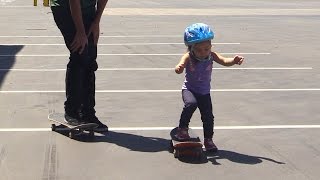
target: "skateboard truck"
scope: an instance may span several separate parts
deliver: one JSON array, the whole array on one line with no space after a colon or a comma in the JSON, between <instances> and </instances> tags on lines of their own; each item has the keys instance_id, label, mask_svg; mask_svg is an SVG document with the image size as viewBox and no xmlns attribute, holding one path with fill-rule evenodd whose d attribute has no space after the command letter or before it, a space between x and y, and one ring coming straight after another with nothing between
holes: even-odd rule
<instances>
[{"instance_id":1,"label":"skateboard truck","mask_svg":"<svg viewBox=\"0 0 320 180\"><path fill-rule=\"evenodd\" d=\"M80 124L75 126L71 125L64 121L64 114L62 113L52 113L48 115L48 119L53 122L55 123L51 124L51 130L53 131L66 130L70 132L68 134L71 139L73 139L78 135L83 134L84 131L88 131L90 133L88 133L90 137L94 137L94 128L98 127L98 124L94 123L90 123ZM57 124L61 124L59 126L55 125ZM64 127L61 127L62 126Z\"/></svg>"}]
</instances>

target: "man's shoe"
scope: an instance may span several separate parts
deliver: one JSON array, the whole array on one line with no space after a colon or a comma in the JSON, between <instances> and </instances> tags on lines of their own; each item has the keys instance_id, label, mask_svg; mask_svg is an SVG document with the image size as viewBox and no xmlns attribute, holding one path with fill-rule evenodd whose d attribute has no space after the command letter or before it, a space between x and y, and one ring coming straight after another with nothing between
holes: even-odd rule
<instances>
[{"instance_id":1,"label":"man's shoe","mask_svg":"<svg viewBox=\"0 0 320 180\"><path fill-rule=\"evenodd\" d=\"M213 142L213 140L209 138L205 138L204 140L204 144L206 151L213 152L217 152L218 148L216 146Z\"/></svg>"},{"instance_id":2,"label":"man's shoe","mask_svg":"<svg viewBox=\"0 0 320 180\"><path fill-rule=\"evenodd\" d=\"M188 131L188 128L178 128L177 130L177 134L174 136L180 141L191 139L190 138Z\"/></svg>"},{"instance_id":3,"label":"man's shoe","mask_svg":"<svg viewBox=\"0 0 320 180\"><path fill-rule=\"evenodd\" d=\"M108 132L108 126L104 124L100 121L99 120L96 116L93 116L89 118L89 122L98 124L98 127L94 128L94 131L97 132L104 133Z\"/></svg>"},{"instance_id":4,"label":"man's shoe","mask_svg":"<svg viewBox=\"0 0 320 180\"><path fill-rule=\"evenodd\" d=\"M65 112L64 118L65 122L73 126L76 126L81 124L83 122L81 121L80 121L78 117L69 115L66 113Z\"/></svg>"}]
</instances>

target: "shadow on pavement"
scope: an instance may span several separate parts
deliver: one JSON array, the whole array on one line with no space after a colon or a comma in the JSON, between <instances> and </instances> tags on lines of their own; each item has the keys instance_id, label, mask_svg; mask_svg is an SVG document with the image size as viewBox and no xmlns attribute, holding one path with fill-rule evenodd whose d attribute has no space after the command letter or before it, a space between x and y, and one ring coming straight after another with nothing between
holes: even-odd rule
<instances>
[{"instance_id":1,"label":"shadow on pavement","mask_svg":"<svg viewBox=\"0 0 320 180\"><path fill-rule=\"evenodd\" d=\"M230 151L224 150L218 150L218 152L214 153L206 152L206 155L208 159L208 161L210 161L215 165L222 165L216 160L220 160L225 159L235 163L246 164L252 165L262 163L263 161L264 160L272 162L278 164L285 164L285 163L274 160L270 158L263 157L257 156L248 155Z\"/></svg>"},{"instance_id":2,"label":"shadow on pavement","mask_svg":"<svg viewBox=\"0 0 320 180\"><path fill-rule=\"evenodd\" d=\"M0 45L0 89L2 85L7 74L10 70L14 64L16 59L15 55L25 46L17 45L11 45L9 46L5 45Z\"/></svg>"},{"instance_id":3,"label":"shadow on pavement","mask_svg":"<svg viewBox=\"0 0 320 180\"><path fill-rule=\"evenodd\" d=\"M191 157L184 156L186 157L182 157L176 158L180 161L184 163L193 164L204 164L209 162L206 156L207 155L204 155L200 157L195 157L189 156ZM171 156L174 158L174 155Z\"/></svg>"},{"instance_id":4,"label":"shadow on pavement","mask_svg":"<svg viewBox=\"0 0 320 180\"><path fill-rule=\"evenodd\" d=\"M146 137L144 136L125 133L119 132L110 131L106 134L102 134L96 133L95 137L94 138L90 137L87 133L76 136L75 136L74 140L76 140L82 142L94 143L97 142L103 142L115 144L121 147L122 147L126 148L132 151L145 152L153 152L168 151L170 143L170 140L156 137ZM68 131L55 131L58 133L68 137Z\"/></svg>"},{"instance_id":5,"label":"shadow on pavement","mask_svg":"<svg viewBox=\"0 0 320 180\"><path fill-rule=\"evenodd\" d=\"M170 145L171 140L155 137L147 137L139 135L131 134L120 132L109 131L108 133L99 135L95 134L97 135L93 138L86 133L76 136L75 136L74 140L82 142L86 142L90 143L101 142L111 143L131 150L132 151L147 152L152 152L169 151L172 155L173 160L174 156L171 150ZM254 165L261 163L265 160L278 164L286 164L283 162L277 161L270 158L258 156L254 156L225 150L218 150L218 152L208 152L204 151L203 156L199 157L180 157L176 159L182 162L192 164L204 164L210 162L214 165L222 165L217 161L225 159L235 163ZM55 131L58 133L67 137L68 137L68 131Z\"/></svg>"},{"instance_id":6,"label":"shadow on pavement","mask_svg":"<svg viewBox=\"0 0 320 180\"><path fill-rule=\"evenodd\" d=\"M95 142L105 142L112 143L117 145L132 150L130 151L149 152L153 152L168 151L170 140L156 137L146 137L144 136L125 133L120 132L116 132L110 131L104 136L99 136L94 139Z\"/></svg>"},{"instance_id":7,"label":"shadow on pavement","mask_svg":"<svg viewBox=\"0 0 320 180\"><path fill-rule=\"evenodd\" d=\"M86 142L90 143L101 142L111 143L128 149L132 151L145 152L156 152L167 151L171 152L173 161L175 159L173 154L170 150L170 139L166 139L155 137L148 137L120 132L109 131L108 133L102 134L96 133L96 136L94 138L90 137L87 133L75 136L74 140L82 142ZM261 163L265 160L278 164L286 164L283 162L281 162L265 157L248 155L226 150L218 150L218 152L204 152L203 156L199 158L197 157L180 157L176 159L182 162L192 164L204 164L210 162L214 165L222 165L217 161L225 159L235 163L254 165ZM68 131L55 131L58 133L68 137Z\"/></svg>"}]
</instances>

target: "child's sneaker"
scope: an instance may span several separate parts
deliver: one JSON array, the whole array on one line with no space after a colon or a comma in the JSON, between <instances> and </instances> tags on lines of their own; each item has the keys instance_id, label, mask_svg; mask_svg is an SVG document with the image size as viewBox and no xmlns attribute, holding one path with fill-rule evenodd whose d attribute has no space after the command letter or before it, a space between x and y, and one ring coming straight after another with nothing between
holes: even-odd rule
<instances>
[{"instance_id":1,"label":"child's sneaker","mask_svg":"<svg viewBox=\"0 0 320 180\"><path fill-rule=\"evenodd\" d=\"M188 128L178 128L177 130L177 134L175 136L177 139L181 141L184 140L190 139L189 133L188 132Z\"/></svg>"},{"instance_id":2,"label":"child's sneaker","mask_svg":"<svg viewBox=\"0 0 320 180\"><path fill-rule=\"evenodd\" d=\"M204 144L206 151L215 152L218 150L218 149L215 144L214 144L212 139L208 138L205 138L204 140Z\"/></svg>"}]
</instances>

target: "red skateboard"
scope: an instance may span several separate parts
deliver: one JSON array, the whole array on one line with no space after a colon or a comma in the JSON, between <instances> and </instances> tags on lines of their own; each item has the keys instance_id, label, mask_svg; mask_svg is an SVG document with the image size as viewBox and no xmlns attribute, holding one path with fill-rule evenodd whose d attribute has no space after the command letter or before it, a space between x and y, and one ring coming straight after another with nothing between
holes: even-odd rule
<instances>
[{"instance_id":1,"label":"red skateboard","mask_svg":"<svg viewBox=\"0 0 320 180\"><path fill-rule=\"evenodd\" d=\"M203 151L202 146L203 146L199 137L195 135L193 131L189 128L188 132L189 132L190 139L182 141L180 141L175 137L178 128L174 128L170 133L171 139L171 148L173 151L174 157L177 158L181 157L188 156L196 157L200 159L203 155Z\"/></svg>"}]
</instances>

